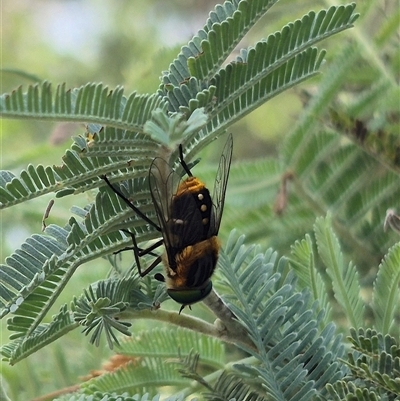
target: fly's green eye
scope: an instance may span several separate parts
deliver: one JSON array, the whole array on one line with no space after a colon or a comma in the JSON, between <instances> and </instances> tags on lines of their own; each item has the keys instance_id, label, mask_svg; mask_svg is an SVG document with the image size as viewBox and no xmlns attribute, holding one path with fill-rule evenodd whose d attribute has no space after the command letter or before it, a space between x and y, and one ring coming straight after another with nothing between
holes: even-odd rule
<instances>
[{"instance_id":1,"label":"fly's green eye","mask_svg":"<svg viewBox=\"0 0 400 401\"><path fill-rule=\"evenodd\" d=\"M201 289L190 289L180 290L168 289L167 292L170 297L175 301L183 305L190 305L198 302L205 298L212 290L212 282L210 281L205 288Z\"/></svg>"}]
</instances>

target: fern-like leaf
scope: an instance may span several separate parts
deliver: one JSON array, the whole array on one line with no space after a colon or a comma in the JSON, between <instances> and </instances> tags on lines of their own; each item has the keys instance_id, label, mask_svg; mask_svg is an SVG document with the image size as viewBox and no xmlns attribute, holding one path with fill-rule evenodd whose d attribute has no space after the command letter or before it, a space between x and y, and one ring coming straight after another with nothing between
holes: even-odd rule
<instances>
[{"instance_id":1,"label":"fern-like leaf","mask_svg":"<svg viewBox=\"0 0 400 401\"><path fill-rule=\"evenodd\" d=\"M321 130L315 116L320 115L330 104L337 89L346 78L357 59L357 51L353 45L346 45L326 72L326 79L322 81L317 96L313 96L294 130L285 137L281 155L284 161L284 171L292 171L295 176L295 190L291 197L287 213L290 218L291 232L294 228L309 230L309 220L292 222L293 215L303 215L311 209L314 216L325 215L328 211L332 213L336 228L348 246L358 253L361 259L360 265L364 264L368 266L379 263L378 255L382 254L397 241L396 236L383 232L382 225L387 208L399 208L400 190L398 184L398 176L388 169L387 163L379 163L358 147L343 140L340 131ZM297 203L304 206L300 211L297 207ZM386 83L384 87L392 87L392 84ZM380 98L383 92L379 91Z\"/></svg>"},{"instance_id":2,"label":"fern-like leaf","mask_svg":"<svg viewBox=\"0 0 400 401\"><path fill-rule=\"evenodd\" d=\"M239 2L236 11L234 7L227 2L222 6L216 8L215 12L211 14L205 29L207 37L201 41L201 51L198 55L194 55L188 59L188 66L190 74L203 81L208 81L220 67L227 57L247 32L251 26L269 10L276 2L276 0L268 0L255 2L243 1Z\"/></svg>"},{"instance_id":3,"label":"fern-like leaf","mask_svg":"<svg viewBox=\"0 0 400 401\"><path fill-rule=\"evenodd\" d=\"M131 394L143 394L151 388L166 386L183 386L189 384L188 380L181 377L172 364L164 363L158 359L143 358L136 362L132 362L119 369L112 372L93 379L81 385L86 394L95 394L96 392L117 393L129 392Z\"/></svg>"},{"instance_id":4,"label":"fern-like leaf","mask_svg":"<svg viewBox=\"0 0 400 401\"><path fill-rule=\"evenodd\" d=\"M243 378L235 374L229 373L223 373L218 379L215 385L212 390L205 393L204 398L211 401L229 401L234 399L236 401L266 401L267 399L258 392L254 390L251 386L243 382Z\"/></svg>"},{"instance_id":5,"label":"fern-like leaf","mask_svg":"<svg viewBox=\"0 0 400 401\"><path fill-rule=\"evenodd\" d=\"M290 260L290 264L299 279L299 284L300 288L309 288L313 295L313 299L318 301L321 309L325 310L324 325L328 324L330 317L331 306L329 302L328 295L325 284L315 265L315 258L312 241L310 236L306 235L305 239L296 242L292 247L292 256Z\"/></svg>"},{"instance_id":6,"label":"fern-like leaf","mask_svg":"<svg viewBox=\"0 0 400 401\"><path fill-rule=\"evenodd\" d=\"M178 327L174 329L155 329L139 333L137 337L131 340L127 339L119 344L115 351L121 354L134 357L147 357L167 359L170 358L177 358L178 352L183 356L188 355L193 350L200 355L200 361L201 365L208 366L217 369L223 369L225 358L225 347L219 340L203 335L199 333Z\"/></svg>"},{"instance_id":7,"label":"fern-like leaf","mask_svg":"<svg viewBox=\"0 0 400 401\"><path fill-rule=\"evenodd\" d=\"M134 131L142 131L144 123L150 118L153 110L166 107L165 101L157 95L138 95L134 93L127 97L123 96L123 87L117 87L111 91L102 84L89 83L84 86L72 90L66 89L65 84L58 85L54 92L48 82L30 86L24 94L22 86L9 94L5 94L0 97L0 113L5 117L36 118L58 121L62 120L101 124Z\"/></svg>"},{"instance_id":8,"label":"fern-like leaf","mask_svg":"<svg viewBox=\"0 0 400 401\"><path fill-rule=\"evenodd\" d=\"M353 13L356 5L352 4L346 7L331 7L327 12L323 11L317 14L311 12L301 20L284 28L281 32L270 36L267 41L261 42L248 51L243 51L241 57L236 61L219 70L225 49L229 48L229 40L235 44L236 37L239 36L241 20L234 17L223 25L215 25L218 32L211 30L196 37L196 50L180 54L170 68L170 73L164 76L165 95L168 96L170 105L177 111L183 108L190 109L190 101L196 98L201 86L189 71L203 79L208 78L207 85L216 89L214 97L209 97L210 123L207 130L220 132L228 126L274 96L312 76L317 72L324 56L324 51L318 54L317 49L309 47L315 43L333 34L350 27L358 16ZM232 24L239 30L231 29L230 33L235 32L236 36L228 34L228 43L221 39L227 24ZM217 51L206 39L209 34L213 43L219 43ZM206 49L199 55L199 40ZM257 6L248 8L252 12L264 2L256 2ZM274 2L265 2L265 12ZM239 3L247 7L246 0ZM185 65L189 62L190 69ZM258 18L262 14L256 14ZM214 71L218 71L214 76Z\"/></svg>"},{"instance_id":9,"label":"fern-like leaf","mask_svg":"<svg viewBox=\"0 0 400 401\"><path fill-rule=\"evenodd\" d=\"M104 331L109 346L112 350L114 343L119 344L115 331L128 336L132 335L128 329L132 323L121 321L118 316L129 306L132 290L138 287L138 280L133 278L119 280L113 279L98 282L95 286L90 286L81 297L75 298L72 304L72 309L74 313L74 319L81 325L85 327L83 331L87 336L92 331L90 342L99 345L101 336Z\"/></svg>"},{"instance_id":10,"label":"fern-like leaf","mask_svg":"<svg viewBox=\"0 0 400 401\"><path fill-rule=\"evenodd\" d=\"M352 330L350 340L356 352L349 353L349 358L348 365L352 373L352 380L359 383L360 387L367 387L374 386L376 392L386 396L390 400L394 400L400 398L400 349L399 345L394 338L388 335L383 336L382 334L370 329L366 330L360 329L358 331Z\"/></svg>"},{"instance_id":11,"label":"fern-like leaf","mask_svg":"<svg viewBox=\"0 0 400 401\"><path fill-rule=\"evenodd\" d=\"M65 253L67 249L66 240L68 232L57 226L52 225L47 228L48 235L34 235L28 239L16 252L6 259L6 264L1 266L0 296L1 308L0 318L11 312L13 313L20 308L22 303L32 291L36 287L45 280L46 274L56 262L57 258ZM32 316L32 310L40 309L39 294L35 301L35 306L29 309L23 316ZM46 295L42 292L42 296Z\"/></svg>"},{"instance_id":12,"label":"fern-like leaf","mask_svg":"<svg viewBox=\"0 0 400 401\"><path fill-rule=\"evenodd\" d=\"M122 159L127 161L136 159L139 157L150 157L154 155L157 150L157 143L150 138L148 134L115 128L110 126L102 126L98 124L88 124L86 127L86 136L75 137L73 148L81 157L89 157L95 160L95 163L100 166L103 164L101 159L96 158L111 158L116 161ZM156 109L152 114L160 110Z\"/></svg>"},{"instance_id":13,"label":"fern-like leaf","mask_svg":"<svg viewBox=\"0 0 400 401\"><path fill-rule=\"evenodd\" d=\"M97 141L99 135L88 143L88 139L77 138L71 149L65 152L62 166L45 167L41 165L35 166L29 165L27 169L22 171L19 178L15 177L11 172L4 171L0 172L0 208L5 208L48 193L56 192L56 197L80 193L99 186L100 176L112 171L117 171L124 174L124 179L135 178L140 178L147 175L150 162L146 156L150 154L155 155L156 143L150 140L145 141L135 135L124 135L123 139L119 136L124 142L132 148L139 145L143 145L147 152L138 152L138 157L132 160L132 155L125 155L117 150L111 151L110 147L106 149L108 153L105 158L105 151L103 146L102 154L99 154L98 147L94 149L93 154L89 151ZM116 131L110 128L106 133L112 135ZM111 135L108 141L113 140Z\"/></svg>"},{"instance_id":14,"label":"fern-like leaf","mask_svg":"<svg viewBox=\"0 0 400 401\"><path fill-rule=\"evenodd\" d=\"M326 267L327 272L331 280L336 299L345 311L350 323L354 327L361 327L363 322L364 310L364 304L360 294L360 289L358 273L355 267L351 263L346 267L344 263L342 254L338 240L332 230L331 224L331 215L326 218L318 218L315 225L315 231L319 253Z\"/></svg>"},{"instance_id":15,"label":"fern-like leaf","mask_svg":"<svg viewBox=\"0 0 400 401\"><path fill-rule=\"evenodd\" d=\"M343 381L339 381L334 384L327 384L327 390L329 395L333 401L346 401L350 400L365 401L377 401L382 399L379 394L375 389L371 388L360 388L356 383ZM327 399L318 397L317 396L317 400L324 401Z\"/></svg>"},{"instance_id":16,"label":"fern-like leaf","mask_svg":"<svg viewBox=\"0 0 400 401\"><path fill-rule=\"evenodd\" d=\"M210 118L209 130L222 130L252 111L271 98L315 75L320 67L325 52L318 53L316 48L311 48L288 59L282 58L281 62L269 64L269 57L265 51L267 47L265 43L260 43L254 50L250 51L246 63L242 62L231 64L219 72L211 83L217 87L216 98L220 100L213 108ZM267 42L268 47L275 46ZM262 56L267 57L264 61Z\"/></svg>"},{"instance_id":17,"label":"fern-like leaf","mask_svg":"<svg viewBox=\"0 0 400 401\"><path fill-rule=\"evenodd\" d=\"M1 347L0 352L6 360L8 360L10 364L14 364L25 358L33 353L66 334L68 332L75 329L78 325L73 319L71 312L67 308L65 304L61 308L59 313L54 316L52 322L48 324L41 324L36 329L28 338L18 338L14 341Z\"/></svg>"},{"instance_id":18,"label":"fern-like leaf","mask_svg":"<svg viewBox=\"0 0 400 401\"><path fill-rule=\"evenodd\" d=\"M258 351L247 349L261 362L259 367L236 365L239 369L247 374L251 372L260 378L262 384L276 399L283 400L289 399L306 400L314 393L316 388L321 389L333 377L341 377L336 358L343 353L340 337L335 336L335 327L331 324L327 326L319 333L318 327L322 319L323 312L317 313L315 304L308 310L309 294L305 289L301 294L294 291L296 283L293 274L281 279L281 274L285 269L285 260L276 262L276 254L270 251L260 255L255 248L242 246L243 238L237 238L232 233L222 257L220 265L226 284L225 288L231 288L232 296L227 295L227 300L233 312L247 329Z\"/></svg>"},{"instance_id":19,"label":"fern-like leaf","mask_svg":"<svg viewBox=\"0 0 400 401\"><path fill-rule=\"evenodd\" d=\"M400 242L390 249L384 260L379 266L376 280L374 284L372 305L375 316L375 324L377 331L384 334L388 334L395 318L395 313L399 306L399 289L398 291L400 280Z\"/></svg>"},{"instance_id":20,"label":"fern-like leaf","mask_svg":"<svg viewBox=\"0 0 400 401\"><path fill-rule=\"evenodd\" d=\"M196 58L204 51L202 47L203 41L207 41L211 35L213 41L220 43L217 54L215 54L211 64L202 75L202 79L212 75L212 72L217 70L226 58L247 32L267 11L277 0L265 0L254 2L233 0L235 1L227 1L222 5L217 5L214 11L211 12L204 28L197 33L187 45L183 47L180 53L170 66L168 71L163 75L162 80L163 85L161 93L167 94L163 91L171 91L170 86L177 87L191 76L190 69L188 62L190 58ZM227 27L231 28L227 38L222 38L221 33L227 33Z\"/></svg>"},{"instance_id":21,"label":"fern-like leaf","mask_svg":"<svg viewBox=\"0 0 400 401\"><path fill-rule=\"evenodd\" d=\"M56 401L161 401L160 395L157 395L151 398L148 393L141 395L137 394L133 395L129 395L128 393L118 394L110 394L107 392L95 392L89 395L85 394L75 395L69 395L59 398L53 400ZM184 401L185 399L184 395L178 394L166 398L162 398L163 401ZM195 401L198 399L193 399L190 401Z\"/></svg>"},{"instance_id":22,"label":"fern-like leaf","mask_svg":"<svg viewBox=\"0 0 400 401\"><path fill-rule=\"evenodd\" d=\"M96 255L101 256L118 250L130 245L131 239L119 231L112 231L113 225L118 224L121 229L121 223L133 214L124 202L117 198L114 193L110 194L100 192L93 207L85 214L83 224L72 218L69 225L64 230L51 224L45 231L51 236L35 235L31 238L18 250L6 260L7 265L3 266L1 275L0 298L3 307L2 316L10 312L18 314L22 320L15 316L10 326L22 336L27 330L32 331L39 324L70 278L80 264L91 259ZM126 223L126 228L133 229L137 226L138 239L143 241L155 238L158 234L151 230L134 215L132 220ZM147 208L143 206L142 211L147 212ZM112 203L110 196L115 199Z\"/></svg>"}]
</instances>

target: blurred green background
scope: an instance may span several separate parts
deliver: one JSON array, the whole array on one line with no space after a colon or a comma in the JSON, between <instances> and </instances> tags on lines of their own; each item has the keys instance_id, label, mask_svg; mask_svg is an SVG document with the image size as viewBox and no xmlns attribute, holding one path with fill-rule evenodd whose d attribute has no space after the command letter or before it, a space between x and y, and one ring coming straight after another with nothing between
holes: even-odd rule
<instances>
[{"instance_id":1,"label":"blurred green background","mask_svg":"<svg viewBox=\"0 0 400 401\"><path fill-rule=\"evenodd\" d=\"M92 0L52 0L44 1L14 0L1 2L2 24L2 52L1 93L8 92L19 86L45 80L54 84L66 82L68 87L76 87L89 82L102 82L111 88L117 85L124 85L126 95L136 90L140 93L154 92L158 88L161 71L166 70L183 45L204 25L209 12L219 2L207 0L104 0L100 2ZM77 383L79 378L100 367L100 360L104 360L112 353L103 345L98 348L88 345L88 340L76 330L13 368L3 362L0 366L2 375L11 386L9 390L14 401L30 399ZM1 168L17 174L29 164L60 164L63 153L72 143L71 136L85 132L83 125L64 123L52 123L26 120L3 120L0 127ZM277 146L282 136L290 130L302 109L301 88L311 93L317 92L319 76L301 86L285 92L232 127L235 141L234 163L251 158L277 154ZM0 252L2 261L30 235L41 231L43 213L51 197L46 196L0 212L1 242ZM334 1L281 0L247 36L239 48L249 46L309 11L329 7ZM97 261L80 267L59 302L68 302L74 294L105 275L109 267L107 261ZM83 206L95 197L93 193L86 193L80 196L58 199L52 210L49 222L62 225L68 220L72 204ZM320 47L328 49L327 62L333 59L343 40L353 32L346 32L323 43ZM0 344L7 343L8 334L5 330L5 321L1 321ZM216 147L203 156L217 159L220 150ZM387 1L381 0L382 7L392 7ZM149 322L135 323L135 330L140 325L149 325ZM125 256L123 262L128 263L132 258Z\"/></svg>"}]
</instances>

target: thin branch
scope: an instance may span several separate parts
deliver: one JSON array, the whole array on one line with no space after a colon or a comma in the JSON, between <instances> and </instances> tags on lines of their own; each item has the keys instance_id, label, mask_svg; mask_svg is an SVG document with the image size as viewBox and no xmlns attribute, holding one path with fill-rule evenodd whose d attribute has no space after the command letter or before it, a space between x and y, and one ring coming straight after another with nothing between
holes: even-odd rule
<instances>
[{"instance_id":1,"label":"thin branch","mask_svg":"<svg viewBox=\"0 0 400 401\"><path fill-rule=\"evenodd\" d=\"M246 348L256 349L243 326L237 321L234 315L222 301L213 290L208 297L202 301L215 313L218 318L213 325L201 319L187 314L159 309L155 310L141 310L139 311L131 309L125 310L119 317L122 319L149 319L166 322L172 324L213 337L220 339L220 340L238 345L240 344Z\"/></svg>"},{"instance_id":2,"label":"thin branch","mask_svg":"<svg viewBox=\"0 0 400 401\"><path fill-rule=\"evenodd\" d=\"M258 350L250 338L247 331L240 323L235 315L222 300L216 292L213 289L210 294L203 300L204 304L218 317L214 324L219 327L221 337L224 341L236 344L239 343L243 345L247 348Z\"/></svg>"}]
</instances>

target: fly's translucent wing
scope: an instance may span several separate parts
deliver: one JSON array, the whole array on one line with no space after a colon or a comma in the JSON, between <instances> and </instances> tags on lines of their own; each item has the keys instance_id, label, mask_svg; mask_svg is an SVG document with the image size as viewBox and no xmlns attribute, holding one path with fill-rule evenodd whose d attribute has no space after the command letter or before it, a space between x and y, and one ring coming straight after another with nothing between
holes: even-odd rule
<instances>
[{"instance_id":1,"label":"fly's translucent wing","mask_svg":"<svg viewBox=\"0 0 400 401\"><path fill-rule=\"evenodd\" d=\"M186 183L190 178L183 180L172 170L166 161L160 158L156 158L152 163L149 174L150 191L158 218L162 233L169 264L173 270L175 267L175 256L179 253L186 247L194 244L203 240L205 236L201 213L195 197ZM179 187L179 196L176 194Z\"/></svg>"},{"instance_id":2,"label":"fly's translucent wing","mask_svg":"<svg viewBox=\"0 0 400 401\"><path fill-rule=\"evenodd\" d=\"M152 163L149 172L149 181L151 197L154 205L161 229L164 240L165 248L168 249L172 246L173 241L169 233L168 222L170 218L169 216L172 199L179 184L180 179L171 169L167 162L161 158L155 158Z\"/></svg>"},{"instance_id":3,"label":"fly's translucent wing","mask_svg":"<svg viewBox=\"0 0 400 401\"><path fill-rule=\"evenodd\" d=\"M212 199L213 205L213 212L211 217L212 219L210 226L210 234L217 235L219 230L220 225L225 201L225 196L229 174L231 161L232 157L233 141L232 135L230 134L227 140L221 155L220 161L215 180Z\"/></svg>"},{"instance_id":4,"label":"fly's translucent wing","mask_svg":"<svg viewBox=\"0 0 400 401\"><path fill-rule=\"evenodd\" d=\"M192 175L187 169L189 176L183 180L172 170L166 161L161 158L156 158L152 163L149 174L150 191L161 229L168 259L169 265L173 270L176 266L175 257L187 246L196 244L217 235L221 220L232 154L233 138L230 134L222 153L214 185L213 199L202 181Z\"/></svg>"}]
</instances>

